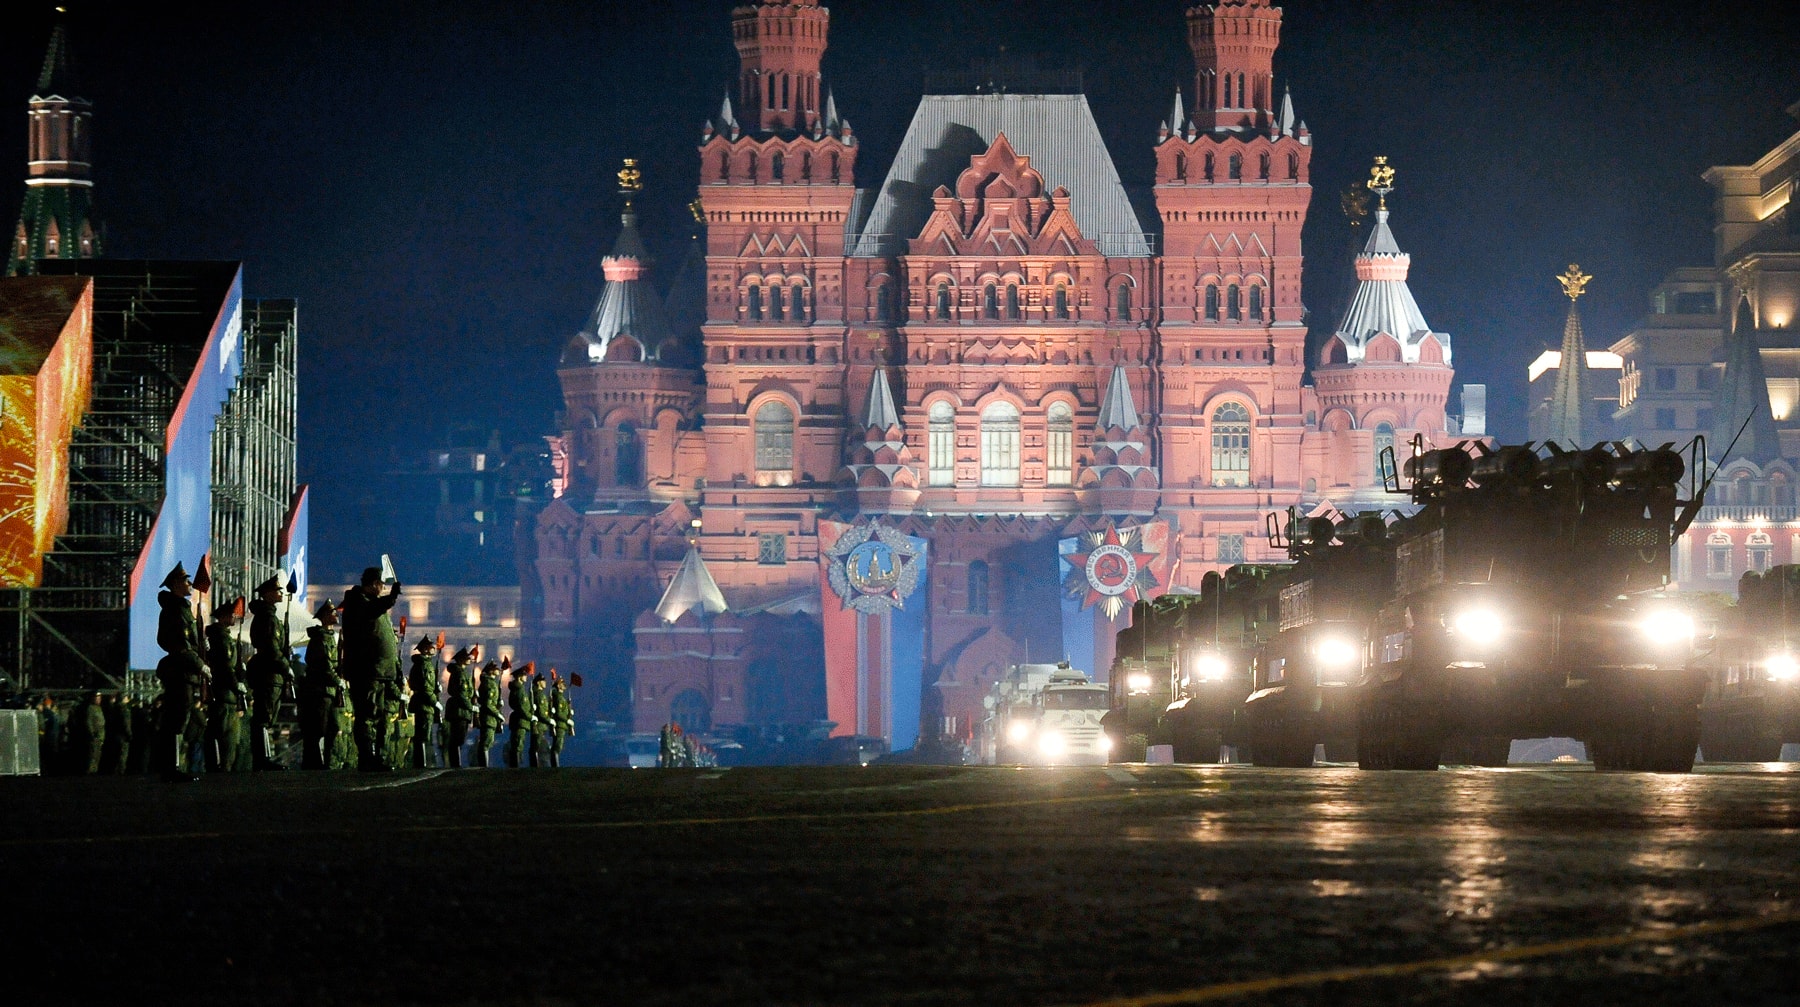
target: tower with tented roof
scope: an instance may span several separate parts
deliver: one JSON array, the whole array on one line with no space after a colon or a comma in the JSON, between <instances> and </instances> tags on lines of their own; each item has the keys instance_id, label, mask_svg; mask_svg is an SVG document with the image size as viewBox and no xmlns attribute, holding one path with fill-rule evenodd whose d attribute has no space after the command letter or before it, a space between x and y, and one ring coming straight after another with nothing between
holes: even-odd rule
<instances>
[{"instance_id":1,"label":"tower with tented roof","mask_svg":"<svg viewBox=\"0 0 1800 1007\"><path fill-rule=\"evenodd\" d=\"M93 208L92 154L93 104L83 93L74 72L65 23L59 20L52 30L44 62L28 105L28 162L24 198L8 256L6 276L36 274L38 259L99 257L103 242Z\"/></svg>"}]
</instances>

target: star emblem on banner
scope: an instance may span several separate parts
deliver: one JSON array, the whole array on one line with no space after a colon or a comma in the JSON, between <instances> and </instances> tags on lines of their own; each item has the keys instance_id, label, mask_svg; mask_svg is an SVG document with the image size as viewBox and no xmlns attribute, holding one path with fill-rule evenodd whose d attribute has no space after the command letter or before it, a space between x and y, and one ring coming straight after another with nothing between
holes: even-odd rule
<instances>
[{"instance_id":1,"label":"star emblem on banner","mask_svg":"<svg viewBox=\"0 0 1800 1007\"><path fill-rule=\"evenodd\" d=\"M848 608L867 614L879 614L884 611L904 608L904 600L916 590L923 572L919 563L919 551L903 533L874 522L850 529L827 553L829 584Z\"/></svg>"},{"instance_id":2,"label":"star emblem on banner","mask_svg":"<svg viewBox=\"0 0 1800 1007\"><path fill-rule=\"evenodd\" d=\"M1087 549L1069 554L1065 558L1073 569L1064 588L1071 597L1081 597L1083 609L1098 605L1110 621L1127 605L1141 599L1148 589L1155 586L1155 578L1148 568L1157 555L1144 550L1138 529L1128 529L1122 537L1116 526L1109 525L1104 533L1092 532L1084 536Z\"/></svg>"}]
</instances>

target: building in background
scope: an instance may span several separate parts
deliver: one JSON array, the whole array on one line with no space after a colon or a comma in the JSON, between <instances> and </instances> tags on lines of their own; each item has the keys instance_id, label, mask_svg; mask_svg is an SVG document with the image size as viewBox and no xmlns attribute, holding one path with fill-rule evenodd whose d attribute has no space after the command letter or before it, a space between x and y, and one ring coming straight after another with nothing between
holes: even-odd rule
<instances>
[{"instance_id":1,"label":"building in background","mask_svg":"<svg viewBox=\"0 0 1800 1007\"><path fill-rule=\"evenodd\" d=\"M406 619L406 652L422 638L436 639L441 632L449 649L445 658L458 649L479 644L482 650L482 660L514 659L522 662L534 659L535 655L520 652L520 588L516 585L453 587L404 583L402 597L391 614L397 627L401 618ZM315 584L310 588L305 600L310 611L326 601L341 604L351 584ZM547 672L550 666L540 660L538 669Z\"/></svg>"},{"instance_id":2,"label":"building in background","mask_svg":"<svg viewBox=\"0 0 1800 1007\"><path fill-rule=\"evenodd\" d=\"M83 96L75 75L65 26L59 22L53 29L43 65L28 104L28 158L24 200L8 253L6 276L34 273L39 259L91 258L102 254L102 236L93 208L92 156L93 104Z\"/></svg>"},{"instance_id":3,"label":"building in background","mask_svg":"<svg viewBox=\"0 0 1800 1007\"><path fill-rule=\"evenodd\" d=\"M1061 75L941 87L923 96L893 162L870 189L856 187L860 143L821 74L831 15L817 0L760 0L731 13L740 74L698 140L704 268L684 268L665 301L652 288L630 200L642 183L634 164L619 176L627 205L595 310L560 360L565 422L551 441L551 497L520 513L525 648L596 683L602 718L720 730L830 717L840 734L877 735L904 749L920 738L966 738L993 683L1011 663L1065 657L1105 678L1119 614L1135 599L1196 588L1207 570L1281 555L1265 539L1270 511L1392 506L1382 489L1385 449L1455 440L1450 337L1430 329L1406 285L1409 264L1383 211L1356 263L1358 291L1339 326L1307 359L1300 238L1310 200L1311 134L1272 74L1283 14L1265 0L1190 8L1185 29L1195 61L1192 115L1182 90L1146 142L1155 161L1154 218L1135 211L1077 80ZM1394 172L1382 163L1370 185L1385 196Z\"/></svg>"}]
</instances>

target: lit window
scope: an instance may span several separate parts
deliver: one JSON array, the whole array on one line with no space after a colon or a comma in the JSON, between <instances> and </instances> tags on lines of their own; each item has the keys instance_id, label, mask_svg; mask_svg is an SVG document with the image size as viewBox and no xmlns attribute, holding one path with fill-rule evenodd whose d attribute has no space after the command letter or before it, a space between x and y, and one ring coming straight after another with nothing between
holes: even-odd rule
<instances>
[{"instance_id":1,"label":"lit window","mask_svg":"<svg viewBox=\"0 0 1800 1007\"><path fill-rule=\"evenodd\" d=\"M1772 565L1772 537L1762 532L1754 532L1747 538L1746 548L1748 569L1758 573L1766 573Z\"/></svg>"},{"instance_id":2,"label":"lit window","mask_svg":"<svg viewBox=\"0 0 1800 1007\"><path fill-rule=\"evenodd\" d=\"M793 467L794 414L786 404L778 400L772 400L761 406L756 413L754 424L755 452L755 468L760 476L765 473L777 475L790 474Z\"/></svg>"},{"instance_id":3,"label":"lit window","mask_svg":"<svg viewBox=\"0 0 1800 1007\"><path fill-rule=\"evenodd\" d=\"M1215 484L1245 486L1249 481L1250 430L1248 410L1240 403L1229 402L1220 406L1212 415L1212 470Z\"/></svg>"},{"instance_id":4,"label":"lit window","mask_svg":"<svg viewBox=\"0 0 1800 1007\"><path fill-rule=\"evenodd\" d=\"M941 400L931 405L928 416L928 484L934 486L948 486L954 484L955 444L955 429L954 410L950 403Z\"/></svg>"},{"instance_id":5,"label":"lit window","mask_svg":"<svg viewBox=\"0 0 1800 1007\"><path fill-rule=\"evenodd\" d=\"M465 625L476 626L481 624L482 616L481 605L479 599L471 599L466 603L464 617Z\"/></svg>"},{"instance_id":6,"label":"lit window","mask_svg":"<svg viewBox=\"0 0 1800 1007\"><path fill-rule=\"evenodd\" d=\"M1375 464L1377 482L1385 487L1394 476L1392 451L1395 441L1395 431L1391 424L1382 422L1375 427L1374 438Z\"/></svg>"},{"instance_id":7,"label":"lit window","mask_svg":"<svg viewBox=\"0 0 1800 1007\"><path fill-rule=\"evenodd\" d=\"M1231 564L1242 563L1246 561L1246 536L1242 534L1219 534L1218 539L1218 562Z\"/></svg>"},{"instance_id":8,"label":"lit window","mask_svg":"<svg viewBox=\"0 0 1800 1007\"><path fill-rule=\"evenodd\" d=\"M1048 409L1048 484L1054 486L1069 486L1072 482L1073 428L1072 411L1065 402L1055 402Z\"/></svg>"},{"instance_id":9,"label":"lit window","mask_svg":"<svg viewBox=\"0 0 1800 1007\"><path fill-rule=\"evenodd\" d=\"M1008 402L994 402L983 411L981 419L981 486L1018 486L1020 479L1020 412Z\"/></svg>"},{"instance_id":10,"label":"lit window","mask_svg":"<svg viewBox=\"0 0 1800 1007\"><path fill-rule=\"evenodd\" d=\"M1733 576L1732 565L1732 555L1733 545L1729 536L1722 532L1716 532L1709 536L1707 543L1707 574L1709 578L1728 579Z\"/></svg>"}]
</instances>

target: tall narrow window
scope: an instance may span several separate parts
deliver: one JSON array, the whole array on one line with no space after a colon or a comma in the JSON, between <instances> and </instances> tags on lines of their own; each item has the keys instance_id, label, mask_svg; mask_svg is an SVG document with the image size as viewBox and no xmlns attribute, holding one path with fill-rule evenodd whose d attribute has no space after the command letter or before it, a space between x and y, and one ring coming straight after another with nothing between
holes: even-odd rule
<instances>
[{"instance_id":1,"label":"tall narrow window","mask_svg":"<svg viewBox=\"0 0 1800 1007\"><path fill-rule=\"evenodd\" d=\"M948 486L954 484L955 459L955 420L954 409L949 402L940 400L931 406L928 415L928 484L934 486Z\"/></svg>"},{"instance_id":2,"label":"tall narrow window","mask_svg":"<svg viewBox=\"0 0 1800 1007\"><path fill-rule=\"evenodd\" d=\"M983 296L983 318L996 321L999 317L999 309L997 287L994 283L989 283L984 287Z\"/></svg>"},{"instance_id":3,"label":"tall narrow window","mask_svg":"<svg viewBox=\"0 0 1800 1007\"><path fill-rule=\"evenodd\" d=\"M1010 320L1018 320L1020 316L1020 308L1019 287L1014 284L1009 284L1006 289L1006 317Z\"/></svg>"},{"instance_id":4,"label":"tall narrow window","mask_svg":"<svg viewBox=\"0 0 1800 1007\"><path fill-rule=\"evenodd\" d=\"M772 284L769 289L769 313L771 320L782 321L785 317L785 307L783 291L783 287L777 284Z\"/></svg>"},{"instance_id":5,"label":"tall narrow window","mask_svg":"<svg viewBox=\"0 0 1800 1007\"><path fill-rule=\"evenodd\" d=\"M722 182L728 180L730 175L730 171L729 154L723 151L719 154L718 163L718 179Z\"/></svg>"},{"instance_id":6,"label":"tall narrow window","mask_svg":"<svg viewBox=\"0 0 1800 1007\"><path fill-rule=\"evenodd\" d=\"M790 474L793 468L793 443L795 424L794 412L784 403L777 400L768 401L758 409L754 419L755 465L759 477L768 474L779 476Z\"/></svg>"},{"instance_id":7,"label":"tall narrow window","mask_svg":"<svg viewBox=\"0 0 1800 1007\"><path fill-rule=\"evenodd\" d=\"M1020 413L1016 407L1002 400L989 405L983 412L981 418L981 485L997 487L1018 486L1020 481L1020 444L1021 436Z\"/></svg>"},{"instance_id":8,"label":"tall narrow window","mask_svg":"<svg viewBox=\"0 0 1800 1007\"><path fill-rule=\"evenodd\" d=\"M790 292L791 317L795 322L802 322L806 320L806 287L802 285L795 285Z\"/></svg>"},{"instance_id":9,"label":"tall narrow window","mask_svg":"<svg viewBox=\"0 0 1800 1007\"><path fill-rule=\"evenodd\" d=\"M1205 155L1204 168L1204 176L1207 181L1213 181L1215 176L1215 159L1213 154L1209 153Z\"/></svg>"},{"instance_id":10,"label":"tall narrow window","mask_svg":"<svg viewBox=\"0 0 1800 1007\"><path fill-rule=\"evenodd\" d=\"M1263 288L1259 285L1251 285L1249 289L1248 303L1249 307L1249 318L1259 320L1263 319Z\"/></svg>"},{"instance_id":11,"label":"tall narrow window","mask_svg":"<svg viewBox=\"0 0 1800 1007\"><path fill-rule=\"evenodd\" d=\"M890 298L890 286L884 282L876 287L874 297L874 315L877 321L884 322L893 322L893 315Z\"/></svg>"},{"instance_id":12,"label":"tall narrow window","mask_svg":"<svg viewBox=\"0 0 1800 1007\"><path fill-rule=\"evenodd\" d=\"M1215 284L1210 284L1205 288L1204 309L1204 317L1208 320L1218 320L1220 316L1220 295L1219 287Z\"/></svg>"},{"instance_id":13,"label":"tall narrow window","mask_svg":"<svg viewBox=\"0 0 1800 1007\"><path fill-rule=\"evenodd\" d=\"M834 152L830 157L830 178L831 182L836 183L840 181L840 159L838 154Z\"/></svg>"},{"instance_id":14,"label":"tall narrow window","mask_svg":"<svg viewBox=\"0 0 1800 1007\"><path fill-rule=\"evenodd\" d=\"M1237 77L1237 95L1238 107L1242 107L1246 108L1250 107L1250 101L1247 95L1245 78L1244 74L1240 72Z\"/></svg>"},{"instance_id":15,"label":"tall narrow window","mask_svg":"<svg viewBox=\"0 0 1800 1007\"><path fill-rule=\"evenodd\" d=\"M989 611L989 568L986 561L976 560L969 564L968 570L967 613L974 615L987 615Z\"/></svg>"},{"instance_id":16,"label":"tall narrow window","mask_svg":"<svg viewBox=\"0 0 1800 1007\"><path fill-rule=\"evenodd\" d=\"M1393 426L1386 422L1381 422L1375 427L1374 435L1375 466L1377 482L1385 486L1393 477L1394 471L1391 465L1393 457L1392 452L1395 442L1395 432Z\"/></svg>"},{"instance_id":17,"label":"tall narrow window","mask_svg":"<svg viewBox=\"0 0 1800 1007\"><path fill-rule=\"evenodd\" d=\"M635 424L625 420L615 431L615 485L622 487L636 487L642 480L642 448Z\"/></svg>"},{"instance_id":18,"label":"tall narrow window","mask_svg":"<svg viewBox=\"0 0 1800 1007\"><path fill-rule=\"evenodd\" d=\"M1067 486L1072 484L1073 436L1072 410L1065 402L1056 402L1051 405L1047 414L1047 483L1052 486Z\"/></svg>"},{"instance_id":19,"label":"tall narrow window","mask_svg":"<svg viewBox=\"0 0 1800 1007\"><path fill-rule=\"evenodd\" d=\"M1227 285L1226 294L1226 319L1231 320L1241 320L1240 289L1236 284Z\"/></svg>"},{"instance_id":20,"label":"tall narrow window","mask_svg":"<svg viewBox=\"0 0 1800 1007\"><path fill-rule=\"evenodd\" d=\"M746 316L749 321L761 321L763 317L762 295L761 286L752 284L748 288L746 294Z\"/></svg>"},{"instance_id":21,"label":"tall narrow window","mask_svg":"<svg viewBox=\"0 0 1800 1007\"><path fill-rule=\"evenodd\" d=\"M1054 317L1059 320L1066 320L1070 318L1069 299L1067 287L1063 285L1059 285L1055 288L1053 297Z\"/></svg>"},{"instance_id":22,"label":"tall narrow window","mask_svg":"<svg viewBox=\"0 0 1800 1007\"><path fill-rule=\"evenodd\" d=\"M1121 320L1128 320L1132 317L1131 304L1131 288L1129 284L1121 283L1116 292L1115 318Z\"/></svg>"},{"instance_id":23,"label":"tall narrow window","mask_svg":"<svg viewBox=\"0 0 1800 1007\"><path fill-rule=\"evenodd\" d=\"M1229 159L1229 178L1232 180L1241 180L1242 176L1242 157L1238 154L1232 154Z\"/></svg>"},{"instance_id":24,"label":"tall narrow window","mask_svg":"<svg viewBox=\"0 0 1800 1007\"><path fill-rule=\"evenodd\" d=\"M1259 178L1263 180L1269 180L1271 171L1271 157L1266 153L1259 156Z\"/></svg>"},{"instance_id":25,"label":"tall narrow window","mask_svg":"<svg viewBox=\"0 0 1800 1007\"><path fill-rule=\"evenodd\" d=\"M1288 178L1291 180L1298 180L1299 176L1299 159L1297 154L1288 154Z\"/></svg>"},{"instance_id":26,"label":"tall narrow window","mask_svg":"<svg viewBox=\"0 0 1800 1007\"><path fill-rule=\"evenodd\" d=\"M1187 171L1187 161L1185 155L1177 154L1174 163L1174 177L1178 181L1186 179Z\"/></svg>"},{"instance_id":27,"label":"tall narrow window","mask_svg":"<svg viewBox=\"0 0 1800 1007\"><path fill-rule=\"evenodd\" d=\"M1214 483L1220 485L1247 486L1249 481L1250 457L1250 430L1248 410L1240 403L1228 402L1217 408L1212 417L1212 466Z\"/></svg>"},{"instance_id":28,"label":"tall narrow window","mask_svg":"<svg viewBox=\"0 0 1800 1007\"><path fill-rule=\"evenodd\" d=\"M942 281L937 285L936 300L936 319L949 321L951 317L951 305L950 286L947 281Z\"/></svg>"},{"instance_id":29,"label":"tall narrow window","mask_svg":"<svg viewBox=\"0 0 1800 1007\"><path fill-rule=\"evenodd\" d=\"M771 159L771 170L772 178L776 181L780 181L784 180L785 167L785 158L781 153L775 153Z\"/></svg>"}]
</instances>

